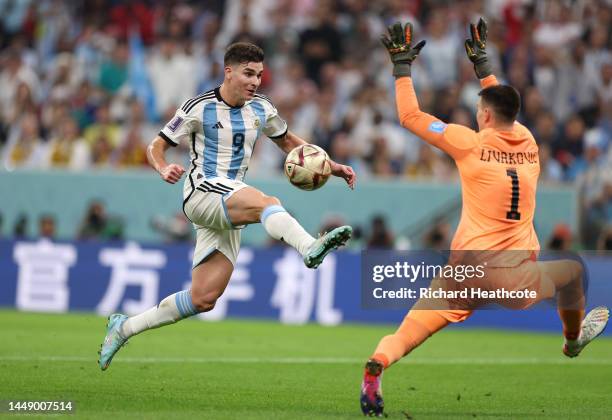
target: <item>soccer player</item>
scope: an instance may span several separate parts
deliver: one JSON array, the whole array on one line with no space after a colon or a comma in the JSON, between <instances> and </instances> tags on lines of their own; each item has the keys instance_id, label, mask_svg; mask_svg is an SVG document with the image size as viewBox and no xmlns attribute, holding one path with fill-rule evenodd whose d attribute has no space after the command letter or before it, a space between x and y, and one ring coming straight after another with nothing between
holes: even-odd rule
<instances>
[{"instance_id":1,"label":"soccer player","mask_svg":"<svg viewBox=\"0 0 612 420\"><path fill-rule=\"evenodd\" d=\"M262 49L250 43L234 43L227 48L224 58L224 81L220 86L184 102L173 117L150 144L147 151L148 160L164 181L173 184L179 181L185 171L180 165L166 162L164 155L167 149L187 140L191 146L191 164L184 183L183 210L196 229L197 237L193 260L191 288L166 297L156 306L138 315L130 317L120 314L110 315L106 336L100 350L99 366L103 370L107 369L114 355L129 338L146 330L174 323L195 314L212 310L228 284L236 261L240 243L240 229L248 224L261 223L269 235L294 247L303 257L305 265L310 268L317 268L328 253L347 242L353 232L350 226L341 226L315 240L284 208L278 198L267 195L243 182L256 140L263 133L275 142L278 147L286 153L306 142L290 131L272 103L267 97L256 93L261 81L264 57ZM354 188L356 177L352 168L331 161L332 174L344 179L350 188Z\"/></svg>"},{"instance_id":2,"label":"soccer player","mask_svg":"<svg viewBox=\"0 0 612 420\"><path fill-rule=\"evenodd\" d=\"M478 132L457 124L447 124L420 110L411 79L411 64L425 44L425 40L412 45L412 27L410 22L403 27L399 22L389 27L389 36L383 36L382 41L391 57L395 79L397 107L401 124L430 144L446 152L455 160L461 179L463 204L461 220L451 245L451 256L468 250L497 251L489 254L499 259L502 250L501 264L487 270L486 282L501 283L511 289L518 283L521 287L539 291L538 298L513 302L514 306L525 308L542 299L558 296L559 314L563 325L564 339L563 353L569 357L576 357L583 348L603 331L609 318L609 310L604 307L595 308L585 317L581 264L570 260L537 262L535 256L540 247L533 225L537 181L539 173L538 146L529 130L516 121L520 106L520 96L513 87L499 84L492 73L486 52L486 23L481 18L478 25L470 25L471 39L466 40L465 47L482 87L477 108ZM430 336L449 324L463 321L471 315L473 307L424 310L421 299L409 312L396 332L383 338L366 364L361 390L360 404L364 415L382 415L384 407L381 388L383 371L421 344Z\"/></svg>"}]
</instances>

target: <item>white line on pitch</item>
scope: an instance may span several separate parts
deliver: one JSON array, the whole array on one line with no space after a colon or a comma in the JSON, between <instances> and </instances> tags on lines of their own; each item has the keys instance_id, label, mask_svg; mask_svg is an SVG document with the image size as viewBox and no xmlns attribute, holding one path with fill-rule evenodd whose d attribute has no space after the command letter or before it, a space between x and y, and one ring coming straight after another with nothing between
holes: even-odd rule
<instances>
[{"instance_id":1,"label":"white line on pitch","mask_svg":"<svg viewBox=\"0 0 612 420\"><path fill-rule=\"evenodd\" d=\"M355 358L313 357L123 357L119 356L114 362L119 363L220 363L237 364L260 363L287 364L363 364L364 359ZM489 358L412 358L408 357L401 363L419 365L541 365L557 365L574 363L592 365L612 365L612 359L580 359L573 361L557 358L501 358L497 359ZM0 361L9 362L88 362L97 361L97 356L32 356L6 355L0 357Z\"/></svg>"}]
</instances>

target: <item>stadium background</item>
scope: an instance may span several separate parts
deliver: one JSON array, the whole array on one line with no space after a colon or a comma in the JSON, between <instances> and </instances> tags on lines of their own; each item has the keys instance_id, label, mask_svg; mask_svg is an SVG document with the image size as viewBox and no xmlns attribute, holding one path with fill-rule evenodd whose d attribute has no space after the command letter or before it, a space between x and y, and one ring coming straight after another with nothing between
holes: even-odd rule
<instances>
[{"instance_id":1,"label":"stadium background","mask_svg":"<svg viewBox=\"0 0 612 420\"><path fill-rule=\"evenodd\" d=\"M176 206L178 191L156 181L146 163L145 147L184 99L221 83L223 48L230 42L249 39L264 47L267 65L260 91L270 96L295 133L327 149L338 162L351 164L358 172L360 187L354 194L344 193L338 183L312 195L293 190L282 178L282 154L269 140L258 141L247 180L281 197L312 232L344 221L357 226L360 236L354 247L447 247L459 211L458 176L451 160L402 129L397 122L389 59L377 40L387 24L399 19L415 21L416 36L429 42L413 69L421 107L446 121L475 126L474 105L479 87L462 47L468 23L483 14L489 21L489 48L496 75L519 89L524 100L520 120L533 131L540 147L542 171L536 225L542 244L554 248L609 249L612 189L610 137L612 60L610 50L610 4L606 1L380 1L291 1L275 0L189 2L185 1L23 1L1 1L0 137L3 198L0 232L5 238L50 236L61 240L122 238L151 242L185 240L190 230ZM245 230L245 244L265 245L264 233L256 227ZM173 160L188 165L187 144L173 151Z\"/></svg>"},{"instance_id":2,"label":"stadium background","mask_svg":"<svg viewBox=\"0 0 612 420\"><path fill-rule=\"evenodd\" d=\"M360 187L352 194L336 180L317 193L295 191L282 177L283 154L267 139L258 142L249 170L248 181L281 199L311 233L346 222L356 227L357 234L351 248L447 249L460 212L459 178L451 159L398 126L389 58L378 40L386 25L398 19L414 21L416 37L429 41L413 70L421 107L444 120L475 127L475 105L479 86L462 46L468 24L482 14L489 20L489 51L497 76L518 88L524 99L520 120L532 130L539 144L542 170L535 223L543 248L556 249L611 249L612 191L611 106L612 96L611 12L608 1L364 1L264 0L242 1L1 1L0 135L1 189L0 234L7 239L47 237L60 240L135 240L150 243L190 241L192 232L179 207L180 186L170 187L158 181L146 162L145 147L184 100L218 85L223 78L223 47L237 40L250 40L265 48L267 65L260 91L270 96L294 132L329 151L333 159L355 167ZM263 229L251 227L243 232L244 245L269 246ZM172 160L188 166L188 144L171 151Z\"/></svg>"},{"instance_id":3,"label":"stadium background","mask_svg":"<svg viewBox=\"0 0 612 420\"><path fill-rule=\"evenodd\" d=\"M360 307L359 251L371 249L448 249L461 207L458 175L451 160L402 129L397 123L390 61L378 40L387 25L399 20L414 22L416 38L428 42L412 68L421 108L444 120L476 127L474 111L479 85L462 48L468 25L483 15L489 23L489 52L497 77L519 89L523 100L520 120L533 131L540 148L541 175L535 224L543 249L585 251L589 269L602 280L591 291L600 301L609 302L612 237L612 8L609 0L544 1L526 0L378 0L209 0L203 1L0 0L0 308L0 366L0 398L74 398L83 416L167 418L206 416L213 418L336 418L357 413L356 396L363 361L380 337L400 321L404 311L366 311ZM359 178L354 192L335 179L317 192L302 192L289 185L282 173L283 154L267 139L259 139L246 181L277 197L313 233L347 222L357 233L349 248L332 255L318 271L306 270L292 251L268 240L260 225L243 231L243 251L229 288L213 312L200 317L211 320L238 319L217 323L188 322L136 337L105 375L94 374L93 356L103 332L102 315L113 311L138 312L188 284L193 234L181 211L181 186L168 186L146 164L145 147L184 99L217 86L223 78L223 48L236 40L251 40L265 48L266 67L260 92L271 97L292 131L325 148L336 161L354 166ZM428 418L477 416L525 418L529 416L609 418L609 340L602 340L576 362L560 359L559 321L553 309L528 312L485 311L464 325L489 329L444 331L385 375L391 416ZM171 149L171 160L188 165L188 144ZM200 379L209 365L215 369L213 387ZM547 331L534 334L496 332L500 328ZM559 388L570 374L575 388ZM376 326L350 325L375 322Z\"/></svg>"},{"instance_id":4,"label":"stadium background","mask_svg":"<svg viewBox=\"0 0 612 420\"><path fill-rule=\"evenodd\" d=\"M357 231L350 249L447 249L457 222L461 206L457 172L451 159L401 128L397 121L389 59L377 40L387 24L399 19L414 21L416 36L429 42L412 70L421 107L446 121L475 127L475 105L479 86L462 46L468 24L483 14L489 21L489 51L497 76L518 88L523 98L520 120L532 130L539 144L542 170L535 223L543 248L554 250L609 250L612 246L612 148L608 147L612 134L612 63L609 1L381 1L296 1L273 0L192 2L186 1L1 1L0 146L2 205L0 209L0 234L8 241L42 238L83 244L97 241L132 240L151 245L192 241L192 229L180 211L180 186L166 186L146 164L145 146L185 99L218 85L223 78L223 48L233 41L250 40L266 49L266 67L260 91L270 96L295 133L325 148L336 161L354 166L358 176L358 189L350 193L337 179L313 194L291 188L282 175L283 154L268 140L259 140L249 169L248 182L281 199L311 233L349 222ZM243 244L260 249L276 246L257 225L243 231ZM187 143L170 151L172 160L189 166Z\"/></svg>"}]
</instances>

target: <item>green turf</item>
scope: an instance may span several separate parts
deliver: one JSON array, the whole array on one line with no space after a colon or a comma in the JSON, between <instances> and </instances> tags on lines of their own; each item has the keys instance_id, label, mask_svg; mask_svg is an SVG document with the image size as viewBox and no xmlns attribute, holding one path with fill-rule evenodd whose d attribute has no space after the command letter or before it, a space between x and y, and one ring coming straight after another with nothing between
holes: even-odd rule
<instances>
[{"instance_id":1,"label":"green turf","mask_svg":"<svg viewBox=\"0 0 612 420\"><path fill-rule=\"evenodd\" d=\"M107 372L98 370L96 352L103 336L105 322L103 318L85 314L55 315L27 314L0 310L0 400L73 400L76 404L76 417L113 419L132 418L155 419L183 418L266 419L360 418L358 399L363 362L381 337L393 330L393 326L346 326L329 328L317 326L284 326L270 322L230 321L215 323L188 321L134 337L130 345L121 350ZM460 329L440 333L384 374L384 394L389 418L402 419L475 418L612 418L612 339L598 339L576 360L567 360L561 354L559 336Z\"/></svg>"}]
</instances>

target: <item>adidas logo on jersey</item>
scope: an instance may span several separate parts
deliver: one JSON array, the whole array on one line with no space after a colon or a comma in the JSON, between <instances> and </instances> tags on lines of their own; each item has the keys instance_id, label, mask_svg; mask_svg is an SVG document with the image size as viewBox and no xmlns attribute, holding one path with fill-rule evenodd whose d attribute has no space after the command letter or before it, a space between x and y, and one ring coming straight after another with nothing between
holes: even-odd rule
<instances>
[{"instance_id":1,"label":"adidas logo on jersey","mask_svg":"<svg viewBox=\"0 0 612 420\"><path fill-rule=\"evenodd\" d=\"M218 122L211 128L216 129L222 129L224 128L221 122L220 121Z\"/></svg>"}]
</instances>

